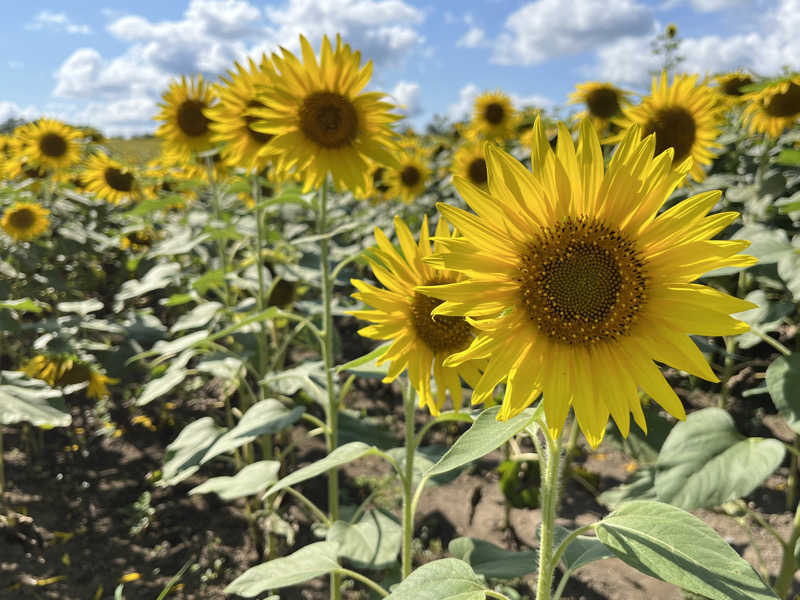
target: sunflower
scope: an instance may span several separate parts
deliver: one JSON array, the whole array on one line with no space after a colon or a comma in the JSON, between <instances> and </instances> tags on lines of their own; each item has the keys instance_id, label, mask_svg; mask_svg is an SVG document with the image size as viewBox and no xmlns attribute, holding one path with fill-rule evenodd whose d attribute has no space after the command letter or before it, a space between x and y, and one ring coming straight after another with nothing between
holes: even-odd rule
<instances>
[{"instance_id":1,"label":"sunflower","mask_svg":"<svg viewBox=\"0 0 800 600\"><path fill-rule=\"evenodd\" d=\"M82 174L82 178L89 192L93 192L96 196L113 204L117 204L126 199L137 199L139 195L139 186L134 172L103 153L93 154L89 159Z\"/></svg>"},{"instance_id":2,"label":"sunflower","mask_svg":"<svg viewBox=\"0 0 800 600\"><path fill-rule=\"evenodd\" d=\"M212 88L199 76L195 79L182 76L180 82L174 80L163 95L164 104L159 104L161 111L154 119L162 122L155 134L164 140L165 152L173 154L188 162L192 154L211 149L211 121L205 114L214 102L215 98Z\"/></svg>"},{"instance_id":3,"label":"sunflower","mask_svg":"<svg viewBox=\"0 0 800 600\"><path fill-rule=\"evenodd\" d=\"M772 138L777 138L787 129L792 127L797 121L800 116L800 75L795 74L774 81L757 91L747 94L743 100L748 102L742 117L748 122L750 133L763 133Z\"/></svg>"},{"instance_id":4,"label":"sunflower","mask_svg":"<svg viewBox=\"0 0 800 600\"><path fill-rule=\"evenodd\" d=\"M749 266L757 260L737 253L749 246L749 241L713 241L709 239L738 217L733 211L706 216L722 195L717 190L698 194L659 214L659 210L691 169L690 160L672 168L674 149L655 156L656 135L641 139L639 127L631 126L606 169L597 134L589 120L582 121L577 151L566 127L560 123L557 150L552 151L540 119L535 126L537 139L530 171L493 145L487 146L488 194L460 177L454 186L476 214L439 203L439 210L465 237L438 242L443 251L423 260L429 265L463 273L469 279L451 284L418 286L415 290L445 301L433 310L434 315L483 317L470 323L479 331L469 347L445 360L445 366L456 366L469 359L490 359L472 397L475 403L490 397L497 383L507 382L499 419L509 419L542 395L548 425L557 436L572 405L580 428L593 448L601 442L610 414L625 437L629 433L630 412L643 431L646 425L637 390L637 385L677 419L686 417L680 400L661 375L654 361L664 363L711 381L719 381L688 334L715 336L743 333L749 326L728 316L751 308L755 305L692 282L707 271L721 267Z\"/></svg>"},{"instance_id":5,"label":"sunflower","mask_svg":"<svg viewBox=\"0 0 800 600\"><path fill-rule=\"evenodd\" d=\"M484 149L483 145L478 142L475 141L462 144L454 154L451 169L453 175L469 181L474 185L484 190L487 190L487 173Z\"/></svg>"},{"instance_id":6,"label":"sunflower","mask_svg":"<svg viewBox=\"0 0 800 600\"><path fill-rule=\"evenodd\" d=\"M460 409L462 402L460 377L472 386L480 377L479 365L486 361L464 361L456 367L444 366L444 361L451 353L467 349L473 337L473 329L463 317L431 317L431 311L441 302L415 291L416 286L459 282L463 277L456 272L434 269L424 263L423 258L431 254L428 219L424 216L418 244L414 240L410 230L402 219L395 217L394 224L400 247L399 253L380 229L374 229L377 246L371 252L378 260L367 259L375 276L387 289L381 289L359 280L350 280L357 291L352 296L369 306L372 310L356 310L349 313L372 324L359 330L359 334L370 339L392 340L392 344L377 361L378 365L390 361L389 370L384 382L389 383L407 369L410 382L418 394L420 407L427 406L433 415L438 415L445 403L447 390L456 411ZM441 240L452 239L446 219L440 218L435 231L434 251L441 250ZM436 382L437 393L434 399L431 389L431 368Z\"/></svg>"},{"instance_id":7,"label":"sunflower","mask_svg":"<svg viewBox=\"0 0 800 600\"><path fill-rule=\"evenodd\" d=\"M743 102L745 95L743 88L754 83L752 76L747 73L740 71L715 76L714 79L717 84L716 90L723 104L726 108L730 108Z\"/></svg>"},{"instance_id":8,"label":"sunflower","mask_svg":"<svg viewBox=\"0 0 800 600\"><path fill-rule=\"evenodd\" d=\"M390 198L397 198L408 204L412 202L425 191L427 181L431 174L428 164L428 153L418 145L413 147L408 147L400 153L397 159L398 165L394 168L388 168L383 176L383 180L388 188L385 195Z\"/></svg>"},{"instance_id":9,"label":"sunflower","mask_svg":"<svg viewBox=\"0 0 800 600\"><path fill-rule=\"evenodd\" d=\"M639 125L643 137L655 133L655 155L660 154L669 147L674 149L673 165L677 166L690 156L693 160L691 176L698 183L705 178L704 165L709 165L713 157L711 150L720 147L715 141L720 132L722 108L718 103L716 93L706 85L697 84L697 76L675 75L672 85L668 85L667 76L665 71L660 78L653 78L651 95L645 98L639 106L623 108L624 117L612 120L624 130L630 129L633 125ZM625 131L607 139L607 143L617 142L625 136Z\"/></svg>"},{"instance_id":10,"label":"sunflower","mask_svg":"<svg viewBox=\"0 0 800 600\"><path fill-rule=\"evenodd\" d=\"M369 159L389 165L395 164L391 124L402 117L389 112L394 106L383 100L387 95L377 92L361 92L370 79L372 68L371 61L361 68L361 52L355 52L338 37L334 51L326 35L323 39L319 63L307 39L300 35L303 63L288 50L281 48L282 57L273 54L272 61L277 71L272 77L272 85L266 89L260 99L266 108L252 108L252 114L260 119L251 126L257 131L275 136L261 152L280 154L278 169L299 171L305 175L304 191L321 186L329 171L337 189L359 190L366 186Z\"/></svg>"},{"instance_id":11,"label":"sunflower","mask_svg":"<svg viewBox=\"0 0 800 600\"><path fill-rule=\"evenodd\" d=\"M0 180L11 177L11 167L14 157L14 147L12 135L0 134Z\"/></svg>"},{"instance_id":12,"label":"sunflower","mask_svg":"<svg viewBox=\"0 0 800 600\"><path fill-rule=\"evenodd\" d=\"M631 93L606 82L587 82L576 85L576 90L569 97L569 103L586 105L586 110L577 114L576 118L580 120L588 117L599 131L606 129L613 117L619 116L623 108L631 104L629 98Z\"/></svg>"},{"instance_id":13,"label":"sunflower","mask_svg":"<svg viewBox=\"0 0 800 600\"><path fill-rule=\"evenodd\" d=\"M30 377L40 379L54 387L62 387L84 383L88 383L86 393L87 397L99 400L108 396L109 392L107 387L108 383L116 383L120 380L108 377L95 369L92 365L73 356L64 354L47 355L41 354L32 358L20 369Z\"/></svg>"},{"instance_id":14,"label":"sunflower","mask_svg":"<svg viewBox=\"0 0 800 600\"><path fill-rule=\"evenodd\" d=\"M464 134L468 138L474 138L479 137L494 140L507 139L513 136L515 132L515 112L510 97L498 90L494 92L487 92L478 96L474 103L473 118Z\"/></svg>"},{"instance_id":15,"label":"sunflower","mask_svg":"<svg viewBox=\"0 0 800 600\"><path fill-rule=\"evenodd\" d=\"M21 135L21 141L24 154L31 164L55 171L68 168L78 163L80 159L81 146L79 142L81 132L59 121L51 119L41 119L25 128Z\"/></svg>"},{"instance_id":16,"label":"sunflower","mask_svg":"<svg viewBox=\"0 0 800 600\"><path fill-rule=\"evenodd\" d=\"M49 226L49 211L36 203L28 202L17 202L4 212L0 225L4 231L16 241L30 241L40 236Z\"/></svg>"},{"instance_id":17,"label":"sunflower","mask_svg":"<svg viewBox=\"0 0 800 600\"><path fill-rule=\"evenodd\" d=\"M259 153L273 136L251 128L256 119L251 113L251 109L265 107L258 97L260 90L269 86L271 80L270 73L274 69L266 56L262 55L260 67L250 58L248 70L235 62L236 72L228 71L229 78L221 77L225 85L218 87L220 101L213 107L205 111L211 122L212 142L222 144L221 157L231 167L242 167L249 171L264 169L272 159L269 153Z\"/></svg>"}]
</instances>

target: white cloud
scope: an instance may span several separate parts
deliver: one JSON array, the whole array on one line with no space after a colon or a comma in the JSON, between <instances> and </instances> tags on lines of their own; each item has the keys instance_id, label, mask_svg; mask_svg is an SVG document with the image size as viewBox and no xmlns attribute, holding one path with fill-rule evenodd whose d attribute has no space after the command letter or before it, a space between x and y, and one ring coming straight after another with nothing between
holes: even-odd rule
<instances>
[{"instance_id":1,"label":"white cloud","mask_svg":"<svg viewBox=\"0 0 800 600\"><path fill-rule=\"evenodd\" d=\"M456 43L457 46L472 48L474 48L484 44L486 40L484 29L474 26L467 31L465 35L460 38Z\"/></svg>"},{"instance_id":2,"label":"white cloud","mask_svg":"<svg viewBox=\"0 0 800 600\"><path fill-rule=\"evenodd\" d=\"M561 0L536 0L523 6L507 17L504 32L497 38L492 59L496 63L510 65L527 65L540 63L550 58L579 53L618 38L622 35L634 35L648 33L652 27L653 19L650 9L632 0L574 0L566 3Z\"/></svg>"},{"instance_id":3,"label":"white cloud","mask_svg":"<svg viewBox=\"0 0 800 600\"><path fill-rule=\"evenodd\" d=\"M688 2L696 12L704 13L715 12L730 9L743 4L748 0L688 0ZM687 0L665 0L658 9L663 10L671 10L687 2Z\"/></svg>"},{"instance_id":4,"label":"white cloud","mask_svg":"<svg viewBox=\"0 0 800 600\"><path fill-rule=\"evenodd\" d=\"M548 109L554 106L554 102L547 97L535 94L521 96L516 94L510 94L513 106L517 109L520 109L528 107L533 107L541 109Z\"/></svg>"},{"instance_id":5,"label":"white cloud","mask_svg":"<svg viewBox=\"0 0 800 600\"><path fill-rule=\"evenodd\" d=\"M9 119L15 118L19 118L27 120L33 119L39 115L39 111L34 106L21 107L12 102L4 101L0 101L0 123L3 123Z\"/></svg>"},{"instance_id":6,"label":"white cloud","mask_svg":"<svg viewBox=\"0 0 800 600\"><path fill-rule=\"evenodd\" d=\"M84 35L91 34L92 30L88 25L75 23L63 12L58 13L47 10L42 10L34 17L33 21L25 26L26 29L33 30L39 30L48 29L58 31L63 31L70 34L80 34Z\"/></svg>"},{"instance_id":7,"label":"white cloud","mask_svg":"<svg viewBox=\"0 0 800 600\"><path fill-rule=\"evenodd\" d=\"M399 108L399 112L409 117L418 116L421 112L421 107L419 103L420 89L419 83L401 80L395 86L390 95Z\"/></svg>"},{"instance_id":8,"label":"white cloud","mask_svg":"<svg viewBox=\"0 0 800 600\"><path fill-rule=\"evenodd\" d=\"M299 49L298 34L303 33L317 48L324 33L333 38L338 33L355 49L360 50L364 61L372 59L378 67L401 61L412 52L424 52L424 39L417 29L425 17L424 13L401 0L288 0L262 10L248 0L191 0L180 20L153 21L140 15L108 12L109 23L107 30L113 37L127 44L127 48L119 56L107 57L94 48L81 48L72 53L57 70L53 95L58 98L82 99L85 103L102 97L102 103L88 104L95 109L83 113L91 124L103 128L130 131L139 126L152 130L155 126L149 119L156 111L141 119L146 107L154 107L172 77L200 73L211 79L233 67L235 61L277 50L280 45L295 51ZM405 92L410 99L412 92L409 87Z\"/></svg>"},{"instance_id":9,"label":"white cloud","mask_svg":"<svg viewBox=\"0 0 800 600\"><path fill-rule=\"evenodd\" d=\"M469 117L472 113L475 99L480 95L481 89L473 83L467 83L459 92L459 97L457 102L449 106L446 111L446 116L452 121L459 121Z\"/></svg>"},{"instance_id":10,"label":"white cloud","mask_svg":"<svg viewBox=\"0 0 800 600\"><path fill-rule=\"evenodd\" d=\"M800 70L800 39L796 34L800 25L800 0L780 0L779 4L754 25L754 31L724 37L713 35L683 39L679 53L685 57L681 70L703 74L743 68L765 75L774 75L780 73L784 66ZM624 84L647 86L651 77L649 72L660 68L660 59L652 53L650 44L652 35L644 37L625 37L597 51L597 65L590 70L604 79Z\"/></svg>"}]
</instances>

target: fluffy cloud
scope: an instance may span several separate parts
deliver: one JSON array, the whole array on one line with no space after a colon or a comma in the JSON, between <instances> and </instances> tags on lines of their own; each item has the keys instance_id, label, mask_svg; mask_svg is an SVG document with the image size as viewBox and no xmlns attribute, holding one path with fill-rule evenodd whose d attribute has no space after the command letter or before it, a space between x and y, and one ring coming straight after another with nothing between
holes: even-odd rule
<instances>
[{"instance_id":1,"label":"fluffy cloud","mask_svg":"<svg viewBox=\"0 0 800 600\"><path fill-rule=\"evenodd\" d=\"M522 6L507 18L503 32L496 40L492 59L495 63L510 65L528 65L540 63L550 58L578 53L618 38L623 35L640 35L649 32L653 25L653 17L649 9L633 0L617 0L611 3L604 0L574 0L570 2L559 0L537 0Z\"/></svg>"},{"instance_id":2,"label":"fluffy cloud","mask_svg":"<svg viewBox=\"0 0 800 600\"><path fill-rule=\"evenodd\" d=\"M424 38L417 32L425 14L402 0L285 0L284 4L261 9L246 0L191 0L181 20L152 21L140 15L109 12L108 33L129 46L119 57L104 57L94 48L78 48L56 71L54 97L85 100L103 98L105 103L85 113L90 123L102 128L130 131L141 125L140 131L153 130L152 121L140 119L146 107L153 106L173 76L198 73L213 78L231 68L234 61L276 50L281 45L295 51L299 49L298 34L302 33L316 46L323 35L338 33L367 59L372 59L378 67L401 60L413 51L421 51ZM408 83L404 91L407 100L418 98ZM115 107L114 111L103 110L104 106Z\"/></svg>"},{"instance_id":3,"label":"fluffy cloud","mask_svg":"<svg viewBox=\"0 0 800 600\"><path fill-rule=\"evenodd\" d=\"M421 112L421 107L419 103L420 89L419 83L415 82L410 82L401 80L395 86L390 95L398 107L400 112L408 117L418 116Z\"/></svg>"},{"instance_id":4,"label":"fluffy cloud","mask_svg":"<svg viewBox=\"0 0 800 600\"><path fill-rule=\"evenodd\" d=\"M704 74L743 68L765 75L780 73L784 66L800 70L800 38L795 34L800 26L800 0L781 0L774 10L766 14L760 22L756 23L754 31L723 38L715 35L684 39L679 52L685 59L681 66L682 70ZM660 67L660 59L653 55L650 46L652 35L644 37L629 37L623 38L599 50L597 54L597 65L590 70L604 79L626 84L644 86L650 81L650 72Z\"/></svg>"},{"instance_id":5,"label":"fluffy cloud","mask_svg":"<svg viewBox=\"0 0 800 600\"><path fill-rule=\"evenodd\" d=\"M483 45L486 41L484 29L474 26L469 28L465 35L458 40L456 44L458 46L473 48Z\"/></svg>"},{"instance_id":6,"label":"fluffy cloud","mask_svg":"<svg viewBox=\"0 0 800 600\"><path fill-rule=\"evenodd\" d=\"M0 123L3 123L8 120L14 118L20 118L28 120L38 117L40 115L40 111L34 107L30 106L23 108L14 103L6 101L0 101Z\"/></svg>"},{"instance_id":7,"label":"fluffy cloud","mask_svg":"<svg viewBox=\"0 0 800 600\"><path fill-rule=\"evenodd\" d=\"M85 35L93 32L88 25L73 23L71 19L64 13L58 13L46 10L41 10L34 18L32 22L26 25L26 29L33 30L41 30L45 29L57 31L62 31L71 34L81 34Z\"/></svg>"},{"instance_id":8,"label":"fluffy cloud","mask_svg":"<svg viewBox=\"0 0 800 600\"><path fill-rule=\"evenodd\" d=\"M696 12L704 13L715 12L732 8L738 5L744 4L747 0L688 0L688 2ZM660 7L661 10L669 10L675 8L680 5L686 3L686 0L666 0Z\"/></svg>"}]
</instances>

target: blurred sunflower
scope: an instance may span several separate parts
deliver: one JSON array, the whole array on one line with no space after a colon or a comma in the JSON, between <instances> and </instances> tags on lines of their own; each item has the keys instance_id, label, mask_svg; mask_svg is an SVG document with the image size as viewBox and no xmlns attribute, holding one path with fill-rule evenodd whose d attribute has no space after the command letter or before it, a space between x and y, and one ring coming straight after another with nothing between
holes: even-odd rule
<instances>
[{"instance_id":1,"label":"blurred sunflower","mask_svg":"<svg viewBox=\"0 0 800 600\"><path fill-rule=\"evenodd\" d=\"M361 92L371 78L372 61L361 67L361 52L355 52L337 36L336 49L332 48L327 36L323 37L319 63L306 37L300 35L303 62L283 47L281 57L273 54L272 61L277 71L272 77L272 83L259 98L265 107L252 109L251 114L259 119L251 125L255 131L275 136L260 152L279 155L277 170L301 172L305 177L304 191L320 187L329 172L337 189L359 190L366 187L369 160L390 165L395 163L392 123L402 117L389 112L394 106L384 100L385 94L378 92Z\"/></svg>"},{"instance_id":2,"label":"blurred sunflower","mask_svg":"<svg viewBox=\"0 0 800 600\"><path fill-rule=\"evenodd\" d=\"M745 92L741 89L754 83L752 76L747 73L739 71L714 76L715 83L717 83L716 90L720 96L725 106L729 108L742 103L744 99Z\"/></svg>"},{"instance_id":3,"label":"blurred sunflower","mask_svg":"<svg viewBox=\"0 0 800 600\"><path fill-rule=\"evenodd\" d=\"M372 204L378 204L389 200L389 196L390 186L386 183L386 178L388 174L388 168L382 164L372 163L369 169L369 175L366 188L357 192L356 197L360 199L366 199Z\"/></svg>"},{"instance_id":4,"label":"blurred sunflower","mask_svg":"<svg viewBox=\"0 0 800 600\"><path fill-rule=\"evenodd\" d=\"M792 127L797 121L800 116L800 74L795 74L774 81L757 91L747 94L743 100L748 103L743 113L744 120L748 123L750 132L754 134L763 133L772 138L777 138L787 129Z\"/></svg>"},{"instance_id":5,"label":"blurred sunflower","mask_svg":"<svg viewBox=\"0 0 800 600\"><path fill-rule=\"evenodd\" d=\"M394 341L377 361L378 365L390 361L389 371L383 381L388 384L407 369L410 382L418 394L420 407L427 407L434 416L438 415L445 403L448 390L455 410L459 410L462 404L461 377L472 386L480 377L479 365L486 361L465 361L457 367L444 366L444 361L450 354L465 349L474 337L472 328L463 317L431 317L431 311L441 302L414 290L419 285L435 285L459 281L463 276L451 271L435 270L422 261L432 253L427 215L423 220L418 245L403 219L395 217L394 224L400 247L399 253L380 229L375 229L377 247L370 250L377 260L367 258L375 276L386 289L378 288L361 280L350 280L357 291L352 296L367 305L371 310L351 310L350 314L373 324L359 330L360 335L372 339ZM441 251L441 240L450 239L452 235L445 219L441 217L435 229L433 250ZM431 369L436 382L437 394L434 399L431 389Z\"/></svg>"},{"instance_id":6,"label":"blurred sunflower","mask_svg":"<svg viewBox=\"0 0 800 600\"><path fill-rule=\"evenodd\" d=\"M49 223L49 210L34 202L16 202L4 212L0 225L5 232L16 241L29 241L38 237L47 230Z\"/></svg>"},{"instance_id":7,"label":"blurred sunflower","mask_svg":"<svg viewBox=\"0 0 800 600\"><path fill-rule=\"evenodd\" d=\"M0 181L11 177L11 166L14 156L14 147L11 135L0 134Z\"/></svg>"},{"instance_id":8,"label":"blurred sunflower","mask_svg":"<svg viewBox=\"0 0 800 600\"><path fill-rule=\"evenodd\" d=\"M427 181L431 174L428 164L428 153L418 145L413 147L408 147L397 155L397 168L388 168L383 175L383 180L388 188L385 195L389 198L397 198L408 204L412 202L425 191Z\"/></svg>"},{"instance_id":9,"label":"blurred sunflower","mask_svg":"<svg viewBox=\"0 0 800 600\"><path fill-rule=\"evenodd\" d=\"M164 152L175 155L185 161L189 161L193 153L202 152L211 149L211 121L206 115L206 111L213 105L215 98L213 88L198 75L195 79L182 76L180 82L174 80L162 97L164 102L160 104L161 111L154 119L163 122L155 133L164 140Z\"/></svg>"},{"instance_id":10,"label":"blurred sunflower","mask_svg":"<svg viewBox=\"0 0 800 600\"><path fill-rule=\"evenodd\" d=\"M499 419L509 419L542 395L547 422L554 435L560 432L570 407L592 448L602 441L610 413L623 436L629 433L630 412L643 431L646 427L637 385L676 418L685 418L683 406L656 366L655 360L711 381L718 380L688 334L716 336L746 332L748 325L729 316L755 306L693 281L709 270L727 266L738 267L755 264L755 258L738 254L750 244L746 240L714 241L710 239L739 216L734 211L706 216L722 196L717 190L698 194L659 214L659 210L691 169L689 160L673 169L672 148L654 157L657 140L652 135L642 140L638 126L631 126L606 169L596 130L587 119L581 123L577 151L567 128L560 124L557 151L553 151L538 120L531 171L492 144L487 147L489 193L457 177L454 186L476 214L440 203L438 209L464 237L438 241L443 251L423 259L429 265L465 274L466 281L419 287L415 290L445 301L432 311L432 315L465 316L478 333L468 348L443 361L445 366L458 366L462 361L483 358L489 361L472 395L475 403L490 397L497 383L507 382Z\"/></svg>"},{"instance_id":11,"label":"blurred sunflower","mask_svg":"<svg viewBox=\"0 0 800 600\"><path fill-rule=\"evenodd\" d=\"M467 180L474 185L486 190L487 188L487 171L483 144L476 141L463 143L454 154L451 169L452 174Z\"/></svg>"},{"instance_id":12,"label":"blurred sunflower","mask_svg":"<svg viewBox=\"0 0 800 600\"><path fill-rule=\"evenodd\" d=\"M110 203L115 204L127 199L137 199L140 193L139 186L133 171L101 152L90 156L81 175L88 191L94 193L97 197L105 200Z\"/></svg>"},{"instance_id":13,"label":"blurred sunflower","mask_svg":"<svg viewBox=\"0 0 800 600\"><path fill-rule=\"evenodd\" d=\"M59 354L46 355L42 354L33 357L20 369L30 377L40 379L54 387L63 387L83 383L88 383L86 390L87 397L99 400L109 396L107 384L116 383L120 380L108 377L98 371L90 364L71 355Z\"/></svg>"},{"instance_id":14,"label":"blurred sunflower","mask_svg":"<svg viewBox=\"0 0 800 600\"><path fill-rule=\"evenodd\" d=\"M248 58L249 68L247 69L235 62L236 72L228 71L228 78L221 77L224 85L218 85L219 103L205 111L211 122L212 141L221 144L222 159L231 167L239 166L249 171L264 169L273 159L267 152L260 152L274 136L254 130L252 126L256 119L251 113L251 109L266 107L258 98L260 91L269 86L271 81L270 72L275 71L266 56L262 55L260 66Z\"/></svg>"},{"instance_id":15,"label":"blurred sunflower","mask_svg":"<svg viewBox=\"0 0 800 600\"><path fill-rule=\"evenodd\" d=\"M465 133L466 137L470 138L480 137L492 140L508 139L514 135L515 129L515 112L510 97L498 90L494 92L487 92L480 95L475 99L472 119Z\"/></svg>"},{"instance_id":16,"label":"blurred sunflower","mask_svg":"<svg viewBox=\"0 0 800 600\"><path fill-rule=\"evenodd\" d=\"M25 128L21 135L21 142L24 148L24 153L31 164L55 171L65 169L77 164L80 160L81 146L79 142L81 135L80 131L54 119L42 119Z\"/></svg>"},{"instance_id":17,"label":"blurred sunflower","mask_svg":"<svg viewBox=\"0 0 800 600\"><path fill-rule=\"evenodd\" d=\"M569 97L569 103L586 105L586 110L577 114L576 118L580 120L589 117L599 132L606 129L610 123L612 118L620 115L623 107L630 106L629 97L631 93L606 82L587 82L576 85L576 90Z\"/></svg>"},{"instance_id":18,"label":"blurred sunflower","mask_svg":"<svg viewBox=\"0 0 800 600\"><path fill-rule=\"evenodd\" d=\"M632 126L639 125L642 137L655 133L655 154L659 155L670 147L674 150L673 165L677 166L689 157L693 158L691 176L695 181L700 182L705 178L704 166L710 164L713 158L712 150L721 146L714 141L719 136L723 107L718 104L714 91L706 85L697 83L697 75L675 75L672 84L668 84L666 71L659 78L653 77L651 94L637 106L623 108L624 117L614 120L624 131L607 139L606 144L620 141Z\"/></svg>"}]
</instances>

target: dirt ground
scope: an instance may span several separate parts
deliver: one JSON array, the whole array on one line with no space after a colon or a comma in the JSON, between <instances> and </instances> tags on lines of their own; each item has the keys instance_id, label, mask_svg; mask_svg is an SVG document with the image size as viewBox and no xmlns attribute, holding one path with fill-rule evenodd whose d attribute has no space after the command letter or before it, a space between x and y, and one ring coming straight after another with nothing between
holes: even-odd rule
<instances>
[{"instance_id":1,"label":"dirt ground","mask_svg":"<svg viewBox=\"0 0 800 600\"><path fill-rule=\"evenodd\" d=\"M164 448L179 432L163 426L156 432L132 425L119 437L98 437L90 441L85 452L75 451L64 429L44 432L38 457L27 457L19 428L5 429L6 505L21 516L14 528L0 522L0 599L104 600L114 598L114 590L123 580L125 600L152 600L185 565L186 569L168 597L183 600L212 600L224 598L223 588L246 569L262 561L250 531L244 501L224 503L214 495L188 496L187 491L210 476L230 473L226 465L214 463L185 482L170 488L153 487L151 477L162 467ZM535 546L535 530L540 518L539 510L511 509L510 517L513 533L503 527L504 503L496 469L502 455L497 451L466 470L448 484L424 491L417 516L417 563L447 556L447 545L454 537L471 536L521 551ZM676 600L686 597L675 587L642 575L615 558L584 566L568 585L563 598L575 600ZM758 552L772 575L776 573L781 554L776 541L757 525L750 533L732 517L701 510L696 513L755 565ZM605 442L598 450L576 461L593 475L600 492L626 481L630 459ZM747 499L781 535L788 536L792 518L784 506L785 468ZM571 481L565 485L558 523L572 529L600 518L609 511L581 486ZM351 407L380 416L396 430L400 422L396 396L371 382L360 383ZM343 474L343 496L357 502L389 469L382 461L370 458L350 465ZM284 554L315 540L308 517L298 506L291 506L287 514L294 538L290 545L281 537ZM323 600L328 580L321 579L308 585L280 591L282 600ZM320 440L306 438L300 426L291 433L300 444L297 467L323 455ZM430 441L448 445L466 427L453 425L431 432ZM324 505L324 484L318 479L304 484L303 492ZM193 406L194 411L176 415L178 423L186 423L215 409L211 404ZM534 578L530 576L512 583L524 599L533 597ZM362 592L347 592L348 599L367 598ZM417 414L419 427L427 415ZM386 506L397 508L391 497ZM149 491L149 502L141 501Z\"/></svg>"}]
</instances>

